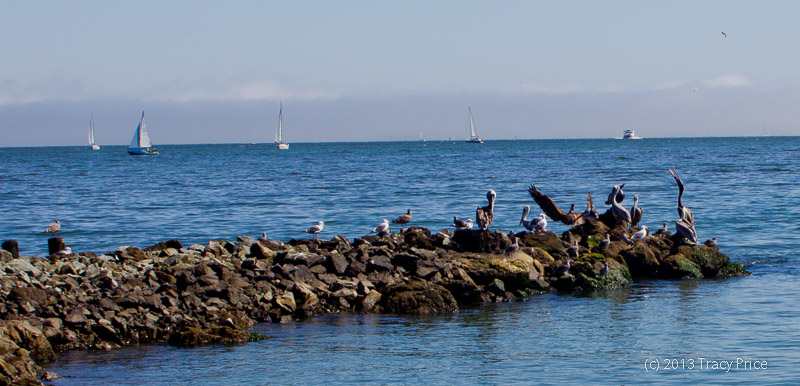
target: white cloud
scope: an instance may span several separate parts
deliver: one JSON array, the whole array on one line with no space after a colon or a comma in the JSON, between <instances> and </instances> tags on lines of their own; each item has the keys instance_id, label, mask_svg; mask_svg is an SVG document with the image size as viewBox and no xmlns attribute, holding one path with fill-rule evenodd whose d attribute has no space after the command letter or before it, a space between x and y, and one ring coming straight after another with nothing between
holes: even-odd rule
<instances>
[{"instance_id":1,"label":"white cloud","mask_svg":"<svg viewBox=\"0 0 800 386\"><path fill-rule=\"evenodd\" d=\"M302 100L335 99L342 96L340 92L333 90L311 89L289 88L269 80L257 80L255 81L216 88L208 87L189 88L182 90L171 90L156 93L159 100L177 102L206 101L237 101L260 100L276 100L289 99Z\"/></svg>"},{"instance_id":2,"label":"white cloud","mask_svg":"<svg viewBox=\"0 0 800 386\"><path fill-rule=\"evenodd\" d=\"M726 74L710 79L704 80L703 82L706 87L715 88L717 87L722 88L732 88L748 86L754 83L747 77L739 74Z\"/></svg>"}]
</instances>

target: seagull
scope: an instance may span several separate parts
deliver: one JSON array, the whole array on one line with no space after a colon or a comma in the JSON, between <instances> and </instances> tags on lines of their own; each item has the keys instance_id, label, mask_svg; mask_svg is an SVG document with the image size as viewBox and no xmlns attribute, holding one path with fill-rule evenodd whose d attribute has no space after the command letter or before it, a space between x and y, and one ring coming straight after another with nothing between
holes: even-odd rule
<instances>
[{"instance_id":1,"label":"seagull","mask_svg":"<svg viewBox=\"0 0 800 386\"><path fill-rule=\"evenodd\" d=\"M56 235L59 230L60 232L61 226L59 220L55 220L55 222L50 224L47 228L46 227L45 233L52 233L54 237Z\"/></svg>"},{"instance_id":2,"label":"seagull","mask_svg":"<svg viewBox=\"0 0 800 386\"><path fill-rule=\"evenodd\" d=\"M553 278L558 278L564 275L569 273L570 267L570 260L568 257L563 264L556 268L552 275Z\"/></svg>"},{"instance_id":3,"label":"seagull","mask_svg":"<svg viewBox=\"0 0 800 386\"><path fill-rule=\"evenodd\" d=\"M387 235L390 230L389 225L389 220L387 219L383 219L383 221L373 229L371 233L376 233L380 236Z\"/></svg>"},{"instance_id":4,"label":"seagull","mask_svg":"<svg viewBox=\"0 0 800 386\"><path fill-rule=\"evenodd\" d=\"M401 232L405 231L406 227L406 224L410 222L412 219L412 213L411 209L407 209L407 214L401 215L394 219L392 223L402 224L402 228Z\"/></svg>"},{"instance_id":5,"label":"seagull","mask_svg":"<svg viewBox=\"0 0 800 386\"><path fill-rule=\"evenodd\" d=\"M259 240L263 240L265 241L269 240L267 238L267 233L265 232L263 232L262 237L259 238Z\"/></svg>"},{"instance_id":6,"label":"seagull","mask_svg":"<svg viewBox=\"0 0 800 386\"><path fill-rule=\"evenodd\" d=\"M452 226L453 226L457 229L472 229L474 222L471 218L465 219L460 219L456 216L454 216L454 218Z\"/></svg>"},{"instance_id":7,"label":"seagull","mask_svg":"<svg viewBox=\"0 0 800 386\"><path fill-rule=\"evenodd\" d=\"M638 231L632 235L631 239L636 240L642 240L647 236L648 232L647 226L642 226L642 228Z\"/></svg>"},{"instance_id":8,"label":"seagull","mask_svg":"<svg viewBox=\"0 0 800 386\"><path fill-rule=\"evenodd\" d=\"M487 193L486 197L489 202L487 206L476 208L476 216L480 230L484 230L489 228L487 227L492 223L493 219L493 212L494 204L496 197L496 193L494 190L490 189Z\"/></svg>"},{"instance_id":9,"label":"seagull","mask_svg":"<svg viewBox=\"0 0 800 386\"><path fill-rule=\"evenodd\" d=\"M62 256L64 256L69 255L73 253L70 247L65 247L65 249L63 250L61 250L55 253L55 255Z\"/></svg>"},{"instance_id":10,"label":"seagull","mask_svg":"<svg viewBox=\"0 0 800 386\"><path fill-rule=\"evenodd\" d=\"M657 229L654 233L654 235L656 235L663 234L668 232L668 227L666 221L661 228Z\"/></svg>"},{"instance_id":11,"label":"seagull","mask_svg":"<svg viewBox=\"0 0 800 386\"><path fill-rule=\"evenodd\" d=\"M611 236L607 233L606 232L605 237L600 243L597 247L601 249L607 247L610 243L611 242L610 237Z\"/></svg>"},{"instance_id":12,"label":"seagull","mask_svg":"<svg viewBox=\"0 0 800 386\"><path fill-rule=\"evenodd\" d=\"M630 211L631 217L631 227L638 226L642 218L643 210L638 205L639 196L635 194L634 198L634 202L633 206Z\"/></svg>"},{"instance_id":13,"label":"seagull","mask_svg":"<svg viewBox=\"0 0 800 386\"><path fill-rule=\"evenodd\" d=\"M627 209L626 209L620 205L621 199L619 199L620 195L617 193L621 191L622 186L614 186L612 192L609 196L609 201L606 203L611 205L613 212L619 220L625 222L628 226L631 222L631 216ZM615 196L618 200L611 198Z\"/></svg>"},{"instance_id":14,"label":"seagull","mask_svg":"<svg viewBox=\"0 0 800 386\"><path fill-rule=\"evenodd\" d=\"M721 31L721 35L725 38L727 38L727 34L723 31Z\"/></svg>"},{"instance_id":15,"label":"seagull","mask_svg":"<svg viewBox=\"0 0 800 386\"><path fill-rule=\"evenodd\" d=\"M541 213L540 215L535 218L534 219L534 223L533 228L531 231L535 233L542 233L546 232L546 228L548 224L548 222L545 213Z\"/></svg>"},{"instance_id":16,"label":"seagull","mask_svg":"<svg viewBox=\"0 0 800 386\"><path fill-rule=\"evenodd\" d=\"M615 185L608 197L607 201L604 203L607 205L611 205L612 197L616 197L616 202L618 203L622 203L625 197L625 194L623 190L625 184L620 185ZM615 188L616 189L616 193L614 193Z\"/></svg>"},{"instance_id":17,"label":"seagull","mask_svg":"<svg viewBox=\"0 0 800 386\"><path fill-rule=\"evenodd\" d=\"M606 262L605 261L603 269L602 267L599 272L600 276L605 276L607 273L608 275L609 268L609 264Z\"/></svg>"},{"instance_id":18,"label":"seagull","mask_svg":"<svg viewBox=\"0 0 800 386\"><path fill-rule=\"evenodd\" d=\"M573 245L572 245L566 249L566 251L567 255L573 257L577 257L579 252L578 240L574 240Z\"/></svg>"},{"instance_id":19,"label":"seagull","mask_svg":"<svg viewBox=\"0 0 800 386\"><path fill-rule=\"evenodd\" d=\"M513 237L513 243L505 249L504 254L508 255L519 250L519 243L520 239L517 237Z\"/></svg>"},{"instance_id":20,"label":"seagull","mask_svg":"<svg viewBox=\"0 0 800 386\"><path fill-rule=\"evenodd\" d=\"M319 222L315 225L303 231L303 233L305 233L312 234L314 239L317 239L317 234L321 232L323 230L324 226L324 222L322 221L317 221Z\"/></svg>"},{"instance_id":21,"label":"seagull","mask_svg":"<svg viewBox=\"0 0 800 386\"><path fill-rule=\"evenodd\" d=\"M704 245L709 246L715 246L717 243L717 238L712 238L703 242Z\"/></svg>"},{"instance_id":22,"label":"seagull","mask_svg":"<svg viewBox=\"0 0 800 386\"><path fill-rule=\"evenodd\" d=\"M622 240L629 244L634 244L634 241L630 239L628 235L627 234L623 232L621 235Z\"/></svg>"}]
</instances>

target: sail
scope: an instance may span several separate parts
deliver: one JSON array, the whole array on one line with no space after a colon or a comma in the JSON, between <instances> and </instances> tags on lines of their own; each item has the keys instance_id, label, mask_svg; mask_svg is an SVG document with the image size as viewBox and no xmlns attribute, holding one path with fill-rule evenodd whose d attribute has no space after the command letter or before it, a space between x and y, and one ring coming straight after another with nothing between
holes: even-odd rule
<instances>
[{"instance_id":1,"label":"sail","mask_svg":"<svg viewBox=\"0 0 800 386\"><path fill-rule=\"evenodd\" d=\"M92 117L90 121L90 127L88 135L88 140L90 145L94 144L95 142L93 130L93 114Z\"/></svg>"},{"instance_id":2,"label":"sail","mask_svg":"<svg viewBox=\"0 0 800 386\"><path fill-rule=\"evenodd\" d=\"M277 133L277 137L276 142L280 143L284 142L282 140L282 101L280 105L279 116L279 123Z\"/></svg>"},{"instance_id":3,"label":"sail","mask_svg":"<svg viewBox=\"0 0 800 386\"><path fill-rule=\"evenodd\" d=\"M142 117L135 133L129 146L129 148L147 148L151 147L151 143L146 127L144 119L144 110L142 116Z\"/></svg>"},{"instance_id":4,"label":"sail","mask_svg":"<svg viewBox=\"0 0 800 386\"><path fill-rule=\"evenodd\" d=\"M469 114L470 132L470 136L471 138L475 138L478 136L477 135L473 119L471 111L471 106L469 109Z\"/></svg>"}]
</instances>

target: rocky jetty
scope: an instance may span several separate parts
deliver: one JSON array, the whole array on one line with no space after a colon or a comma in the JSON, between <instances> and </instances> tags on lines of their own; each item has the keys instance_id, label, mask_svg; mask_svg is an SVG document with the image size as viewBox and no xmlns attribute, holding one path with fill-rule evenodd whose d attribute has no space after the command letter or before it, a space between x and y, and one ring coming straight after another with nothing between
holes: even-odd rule
<instances>
[{"instance_id":1,"label":"rocky jetty","mask_svg":"<svg viewBox=\"0 0 800 386\"><path fill-rule=\"evenodd\" d=\"M58 352L77 349L110 349L122 346L165 342L179 347L214 343L241 344L264 337L247 332L257 322L288 322L314 315L343 312L425 314L454 313L465 306L524 298L549 291L586 292L625 286L638 278L704 278L747 274L740 264L732 263L714 246L688 245L672 234L651 235L630 244L621 237L635 232L600 221L590 220L562 234L520 232L515 235L485 230L444 230L435 234L424 228L413 227L387 236L367 236L351 240L339 235L329 240L292 240L286 243L242 236L234 242L223 240L186 246L174 239L143 249L127 246L106 254L83 253L45 257L15 257L3 250L0 265L0 384L37 384L51 376L38 365L55 360ZM518 250L505 253L514 236L520 238ZM601 247L601 242L607 232L613 241ZM577 240L578 252L567 251Z\"/></svg>"}]
</instances>

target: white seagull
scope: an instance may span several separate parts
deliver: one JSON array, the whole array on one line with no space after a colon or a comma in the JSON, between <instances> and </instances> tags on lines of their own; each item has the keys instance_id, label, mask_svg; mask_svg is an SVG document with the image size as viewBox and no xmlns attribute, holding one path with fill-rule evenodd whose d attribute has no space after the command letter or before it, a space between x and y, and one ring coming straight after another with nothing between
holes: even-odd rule
<instances>
[{"instance_id":1,"label":"white seagull","mask_svg":"<svg viewBox=\"0 0 800 386\"><path fill-rule=\"evenodd\" d=\"M55 220L55 222L50 224L47 228L46 227L45 233L52 233L54 237L56 235L59 230L60 232L61 226L59 220Z\"/></svg>"},{"instance_id":2,"label":"white seagull","mask_svg":"<svg viewBox=\"0 0 800 386\"><path fill-rule=\"evenodd\" d=\"M454 216L454 218L452 226L453 226L457 229L472 229L474 225L474 223L473 219L469 218L465 219L460 219L456 216Z\"/></svg>"},{"instance_id":3,"label":"white seagull","mask_svg":"<svg viewBox=\"0 0 800 386\"><path fill-rule=\"evenodd\" d=\"M642 240L646 237L648 233L648 229L647 226L642 226L640 230L633 234L631 237L632 240Z\"/></svg>"},{"instance_id":4,"label":"white seagull","mask_svg":"<svg viewBox=\"0 0 800 386\"><path fill-rule=\"evenodd\" d=\"M324 222L322 221L317 221L319 222L315 225L304 230L303 233L305 233L312 234L314 239L317 239L317 234L319 234L324 228Z\"/></svg>"},{"instance_id":5,"label":"white seagull","mask_svg":"<svg viewBox=\"0 0 800 386\"><path fill-rule=\"evenodd\" d=\"M388 234L390 230L390 224L388 219L383 219L383 221L373 229L371 233L376 233L380 236Z\"/></svg>"}]
</instances>

